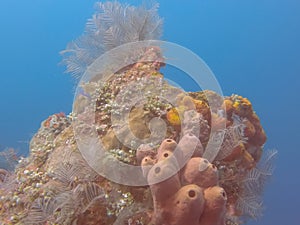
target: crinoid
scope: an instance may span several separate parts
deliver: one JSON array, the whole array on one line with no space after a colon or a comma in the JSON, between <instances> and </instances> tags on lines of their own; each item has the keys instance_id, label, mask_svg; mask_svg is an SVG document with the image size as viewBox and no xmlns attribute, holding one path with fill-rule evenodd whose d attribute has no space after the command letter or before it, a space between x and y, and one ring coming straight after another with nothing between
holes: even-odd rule
<instances>
[{"instance_id":1,"label":"crinoid","mask_svg":"<svg viewBox=\"0 0 300 225\"><path fill-rule=\"evenodd\" d=\"M33 203L30 209L27 217L22 220L23 224L28 225L33 225L44 224L52 218L56 208L56 201L54 198L50 197L44 197L42 198L37 198Z\"/></svg>"},{"instance_id":2,"label":"crinoid","mask_svg":"<svg viewBox=\"0 0 300 225\"><path fill-rule=\"evenodd\" d=\"M274 162L276 158L277 154L277 150L270 150L265 152L262 158L259 162L256 167L248 171L245 177L242 181L241 187L242 189L238 196L237 209L242 213L244 217L248 217L256 219L262 216L263 208L262 194L265 188L266 183L272 175L274 170Z\"/></svg>"},{"instance_id":3,"label":"crinoid","mask_svg":"<svg viewBox=\"0 0 300 225\"><path fill-rule=\"evenodd\" d=\"M90 64L101 55L105 52L126 43L138 41L159 39L162 33L162 20L157 13L158 4L154 4L150 10L143 6L137 7L127 5L116 2L96 2L96 12L86 24L85 34L68 44L66 49L61 52L63 58L63 62L67 67L67 72L71 73L74 77L79 78Z\"/></svg>"},{"instance_id":4,"label":"crinoid","mask_svg":"<svg viewBox=\"0 0 300 225\"><path fill-rule=\"evenodd\" d=\"M9 171L13 171L15 168L18 162L19 157L15 149L11 148L7 148L2 151L0 151L0 161L1 169L4 169Z\"/></svg>"}]
</instances>

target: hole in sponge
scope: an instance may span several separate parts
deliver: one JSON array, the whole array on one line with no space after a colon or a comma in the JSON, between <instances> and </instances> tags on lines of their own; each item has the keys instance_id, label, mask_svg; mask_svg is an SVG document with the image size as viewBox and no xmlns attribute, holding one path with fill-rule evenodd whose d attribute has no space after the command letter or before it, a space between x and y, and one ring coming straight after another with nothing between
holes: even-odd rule
<instances>
[{"instance_id":1,"label":"hole in sponge","mask_svg":"<svg viewBox=\"0 0 300 225\"><path fill-rule=\"evenodd\" d=\"M156 174L160 172L161 170L161 168L160 167L156 167L154 171Z\"/></svg>"},{"instance_id":2,"label":"hole in sponge","mask_svg":"<svg viewBox=\"0 0 300 225\"><path fill-rule=\"evenodd\" d=\"M226 198L226 194L225 191L222 191L222 195L225 199Z\"/></svg>"},{"instance_id":3,"label":"hole in sponge","mask_svg":"<svg viewBox=\"0 0 300 225\"><path fill-rule=\"evenodd\" d=\"M172 142L172 139L167 139L166 142Z\"/></svg>"},{"instance_id":4,"label":"hole in sponge","mask_svg":"<svg viewBox=\"0 0 300 225\"><path fill-rule=\"evenodd\" d=\"M170 155L168 153L164 153L163 157L164 156L166 158Z\"/></svg>"},{"instance_id":5,"label":"hole in sponge","mask_svg":"<svg viewBox=\"0 0 300 225\"><path fill-rule=\"evenodd\" d=\"M196 196L196 192L193 190L189 190L188 195L190 198L194 198Z\"/></svg>"}]
</instances>

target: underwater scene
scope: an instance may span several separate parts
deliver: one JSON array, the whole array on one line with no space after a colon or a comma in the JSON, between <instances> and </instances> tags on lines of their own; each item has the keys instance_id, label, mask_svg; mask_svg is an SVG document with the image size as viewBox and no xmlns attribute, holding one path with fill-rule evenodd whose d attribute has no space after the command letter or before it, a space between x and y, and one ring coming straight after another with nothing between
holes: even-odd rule
<instances>
[{"instance_id":1,"label":"underwater scene","mask_svg":"<svg viewBox=\"0 0 300 225\"><path fill-rule=\"evenodd\" d=\"M293 0L236 1L196 0L185 1L173 0L144 1L132 0L107 1L83 0L74 1L62 0L2 0L0 4L1 60L0 93L2 97L0 115L0 225L244 225L299 225L300 196L297 190L300 184L298 169L300 155L298 151L300 96L300 2Z\"/></svg>"}]
</instances>

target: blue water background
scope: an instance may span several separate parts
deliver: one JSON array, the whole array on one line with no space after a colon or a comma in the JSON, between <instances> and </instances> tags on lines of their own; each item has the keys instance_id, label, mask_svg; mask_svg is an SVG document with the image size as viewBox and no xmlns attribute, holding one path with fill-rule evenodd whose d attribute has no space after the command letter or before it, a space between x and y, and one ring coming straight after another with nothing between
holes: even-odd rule
<instances>
[{"instance_id":1,"label":"blue water background","mask_svg":"<svg viewBox=\"0 0 300 225\"><path fill-rule=\"evenodd\" d=\"M300 134L299 128L300 94L300 0L190 0L186 1L174 0L161 0L159 13L165 19L163 40L171 41L187 47L199 55L210 67L216 75L225 95L237 93L250 99L268 136L268 141L265 145L266 149L275 148L279 150L276 171L272 180L266 189L265 198L266 209L264 217L260 220L248 224L265 225L300 225L299 211L300 205L299 185L300 186L299 172L300 150L299 146ZM0 114L0 148L13 147L25 154L28 150L28 142L39 127L41 122L51 114L63 111L67 113L71 111L75 81L64 73L64 67L58 65L61 59L58 52L64 49L67 43L81 34L86 20L92 16L94 0L0 0L0 94L1 99ZM181 80L183 86L188 86L185 80ZM140 1L127 1L138 5Z\"/></svg>"}]
</instances>

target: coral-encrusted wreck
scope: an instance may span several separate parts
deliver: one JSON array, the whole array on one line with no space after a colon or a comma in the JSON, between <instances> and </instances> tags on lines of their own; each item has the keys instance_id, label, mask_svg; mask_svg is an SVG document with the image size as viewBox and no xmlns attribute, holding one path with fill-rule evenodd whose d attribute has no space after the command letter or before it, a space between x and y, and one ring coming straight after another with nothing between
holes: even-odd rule
<instances>
[{"instance_id":1,"label":"coral-encrusted wreck","mask_svg":"<svg viewBox=\"0 0 300 225\"><path fill-rule=\"evenodd\" d=\"M127 186L112 182L95 172L84 159L78 149L73 130L73 117L81 117L89 120L88 108L77 115L66 116L62 113L53 115L43 122L40 129L31 141L29 158L22 158L14 171L1 170L0 191L0 220L2 224L100 224L107 225L112 224L207 225L241 224L244 218L256 218L260 216L262 207L260 199L265 181L272 173L272 163L275 153L271 152L262 159L262 146L267 138L249 100L237 95L223 98L210 91L183 94L167 84L163 87L177 95L178 105L174 107L156 98L154 93L143 106L133 107L130 113L129 125L134 133L142 139L151 135L147 125L152 118L159 116L167 125L166 134L167 138L157 145L152 143L129 147L118 140L109 117L115 108L107 106L122 89L127 87L129 81L143 79L161 82L162 76L159 72L157 66L150 63L139 63L115 75L115 79L108 80L103 91L98 92L95 122L97 126L98 137L106 147L106 151L114 158L130 165L141 165L141 170L149 185L140 187ZM210 95L220 107L218 111L211 110L205 96ZM222 142L212 160L210 152L216 152L214 142L218 142L219 134L223 134ZM97 86L97 80L87 83L86 89ZM218 128L222 121L226 124L226 128ZM191 102L196 103L194 111L190 106ZM83 104L83 99L79 98L77 104ZM130 142L125 137L125 143ZM209 145L209 138L213 143ZM83 132L89 132L83 128Z\"/></svg>"},{"instance_id":2,"label":"coral-encrusted wreck","mask_svg":"<svg viewBox=\"0 0 300 225\"><path fill-rule=\"evenodd\" d=\"M0 224L48 225L52 224L103 225L119 224L136 225L239 225L249 218L258 218L262 213L262 203L261 198L265 183L272 174L275 151L265 152L263 146L266 140L266 135L249 100L238 95L223 97L213 91L185 92L168 84L159 70L164 64L160 46L146 46L138 62L129 65L115 72L106 80L93 78L80 83L80 93L75 97L73 111L69 116L59 113L51 116L41 123L41 127L30 142L30 155L26 158L20 158L16 168L0 168ZM106 18L112 10L117 8L120 16L131 15L131 19L144 13L151 18L149 29L139 34L146 34L149 30L160 27L160 21L155 16L155 8L149 11L132 7L125 7L117 3L100 4L105 14L96 15L89 23L90 26L98 19ZM82 149L78 143L89 136L102 143L104 150L103 158L92 157L93 164L82 154L86 149ZM143 185L125 185L128 174L111 164L116 161L137 168L142 177ZM92 62L87 62L84 54L67 58L69 71L81 73L76 62L80 62L85 65ZM124 183L113 182L109 178L109 174L118 174L125 179ZM87 145L96 153L101 150L92 142ZM90 51L88 59L99 56ZM100 171L93 166L101 163ZM140 144L135 140L150 140ZM90 46L98 47L97 43L93 42ZM103 44L100 50L107 50ZM72 52L73 44L67 52ZM141 27L148 27L141 23Z\"/></svg>"}]
</instances>

